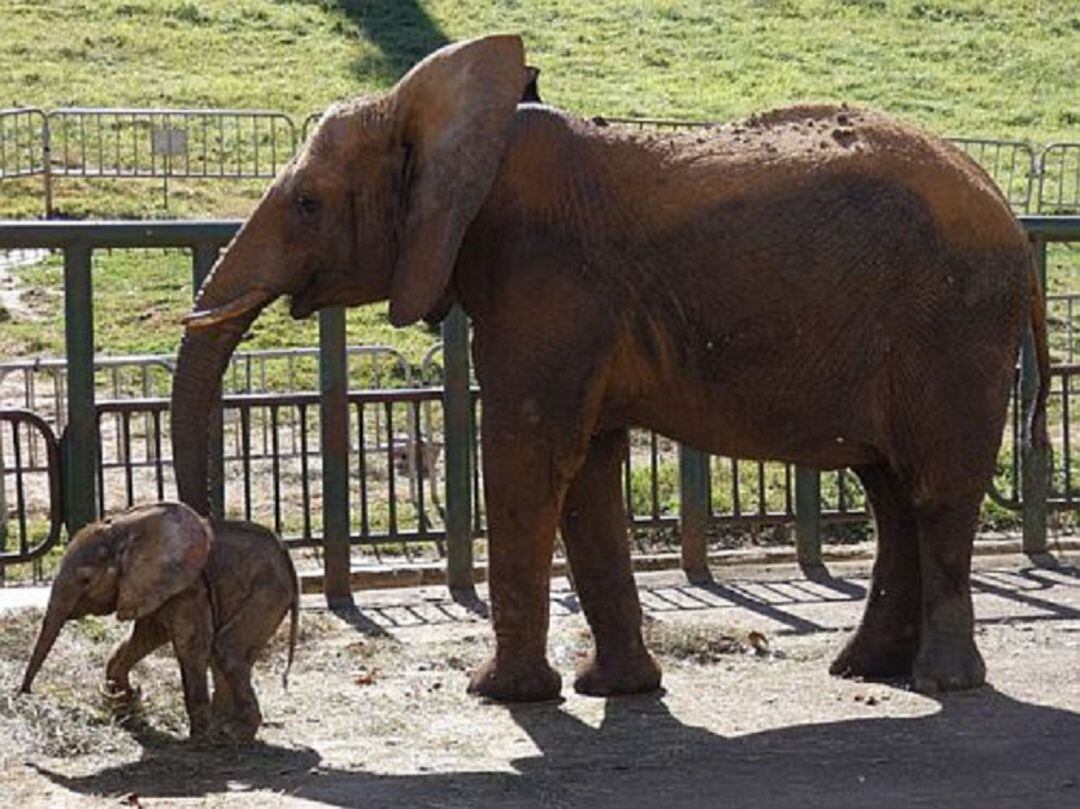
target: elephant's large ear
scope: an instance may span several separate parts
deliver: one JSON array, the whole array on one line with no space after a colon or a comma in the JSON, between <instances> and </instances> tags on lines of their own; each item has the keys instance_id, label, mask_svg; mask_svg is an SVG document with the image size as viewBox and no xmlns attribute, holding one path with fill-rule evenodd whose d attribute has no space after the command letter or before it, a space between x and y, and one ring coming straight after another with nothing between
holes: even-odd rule
<instances>
[{"instance_id":1,"label":"elephant's large ear","mask_svg":"<svg viewBox=\"0 0 1080 809\"><path fill-rule=\"evenodd\" d=\"M113 530L121 533L118 550L120 564L117 605L117 617L125 620L142 618L160 608L166 601L195 583L208 558L212 541L212 534L208 524L192 509L182 504L163 503L134 509L114 521Z\"/></svg>"},{"instance_id":2,"label":"elephant's large ear","mask_svg":"<svg viewBox=\"0 0 1080 809\"><path fill-rule=\"evenodd\" d=\"M390 319L395 326L409 325L424 316L436 305L449 280L465 232L489 192L502 158L514 110L526 83L523 46L519 36L499 35L468 41L440 49L415 66L395 87L396 115L395 124L408 161L404 237L391 288Z\"/></svg>"}]
</instances>

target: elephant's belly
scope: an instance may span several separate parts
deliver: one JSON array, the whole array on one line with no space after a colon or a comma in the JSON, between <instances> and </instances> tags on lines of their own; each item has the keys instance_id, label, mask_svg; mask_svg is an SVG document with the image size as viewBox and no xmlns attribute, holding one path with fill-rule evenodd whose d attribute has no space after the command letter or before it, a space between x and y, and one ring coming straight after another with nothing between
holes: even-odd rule
<instances>
[{"instance_id":1,"label":"elephant's belly","mask_svg":"<svg viewBox=\"0 0 1080 809\"><path fill-rule=\"evenodd\" d=\"M687 445L715 454L745 459L785 461L819 469L829 469L875 463L881 460L880 437L873 435L869 419L859 415L855 407L836 408L835 402L820 402L816 408L812 397L795 402L760 401L754 406L729 401L730 397L702 397L699 391L695 401L688 398L679 401L676 395L667 396L665 402L644 402L603 419L613 427L637 427L653 430Z\"/></svg>"}]
</instances>

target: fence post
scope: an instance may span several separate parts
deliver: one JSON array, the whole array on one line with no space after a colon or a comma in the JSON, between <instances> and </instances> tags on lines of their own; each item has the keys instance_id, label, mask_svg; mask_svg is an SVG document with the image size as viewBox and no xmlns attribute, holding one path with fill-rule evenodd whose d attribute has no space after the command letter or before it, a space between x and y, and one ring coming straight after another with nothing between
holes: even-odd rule
<instances>
[{"instance_id":1,"label":"fence post","mask_svg":"<svg viewBox=\"0 0 1080 809\"><path fill-rule=\"evenodd\" d=\"M1027 431L1040 380L1032 327L1029 322L1023 341L1021 355L1021 421L1025 438L1022 442L1021 458L1022 514L1023 535L1022 548L1025 554L1034 555L1046 553L1048 549L1047 532L1048 475L1049 467L1048 449L1035 447ZM1044 236L1036 235L1032 237L1032 247L1038 275L1040 291L1045 300L1046 279L1046 241Z\"/></svg>"},{"instance_id":2,"label":"fence post","mask_svg":"<svg viewBox=\"0 0 1080 809\"><path fill-rule=\"evenodd\" d=\"M208 430L208 474L209 500L211 515L218 519L225 519L225 501L223 435L223 410L219 405L211 415ZM218 259L220 249L216 244L206 243L198 243L193 250L193 298L196 298L203 282Z\"/></svg>"},{"instance_id":3,"label":"fence post","mask_svg":"<svg viewBox=\"0 0 1080 809\"><path fill-rule=\"evenodd\" d=\"M821 543L821 475L817 470L796 467L795 494L796 526L795 530L797 561L802 569L815 568L822 566Z\"/></svg>"},{"instance_id":4,"label":"fence post","mask_svg":"<svg viewBox=\"0 0 1080 809\"><path fill-rule=\"evenodd\" d=\"M473 564L472 504L471 499L472 404L470 387L469 326L467 317L462 309L455 305L444 320L442 326L444 365L443 400L444 414L446 487L445 523L447 539L447 577L450 590L468 595L474 587Z\"/></svg>"},{"instance_id":5,"label":"fence post","mask_svg":"<svg viewBox=\"0 0 1080 809\"><path fill-rule=\"evenodd\" d=\"M707 581L711 578L707 556L707 530L710 513L710 471L708 454L679 443L679 483L680 489L679 526L682 569L690 582Z\"/></svg>"},{"instance_id":6,"label":"fence post","mask_svg":"<svg viewBox=\"0 0 1080 809\"><path fill-rule=\"evenodd\" d=\"M43 186L46 219L51 219L53 212L53 187L51 165L51 133L48 115L42 110L42 130Z\"/></svg>"},{"instance_id":7,"label":"fence post","mask_svg":"<svg viewBox=\"0 0 1080 809\"><path fill-rule=\"evenodd\" d=\"M320 409L322 462L324 561L323 591L330 608L341 608L353 606L350 577L349 472L348 468L349 422L345 314L341 306L320 310L319 327L320 357Z\"/></svg>"},{"instance_id":8,"label":"fence post","mask_svg":"<svg viewBox=\"0 0 1080 809\"><path fill-rule=\"evenodd\" d=\"M83 526L96 519L97 505L95 493L96 485L98 433L95 410L94 373L94 333L92 303L92 250L86 242L76 241L66 246L64 252L65 334L67 365L67 423L64 433L64 513L70 537Z\"/></svg>"}]
</instances>

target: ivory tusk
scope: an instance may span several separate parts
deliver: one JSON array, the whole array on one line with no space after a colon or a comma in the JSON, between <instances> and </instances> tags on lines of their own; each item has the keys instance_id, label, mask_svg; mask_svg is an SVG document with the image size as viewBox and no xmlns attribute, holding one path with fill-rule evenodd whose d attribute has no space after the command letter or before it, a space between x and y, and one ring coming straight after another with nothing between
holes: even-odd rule
<instances>
[{"instance_id":1,"label":"ivory tusk","mask_svg":"<svg viewBox=\"0 0 1080 809\"><path fill-rule=\"evenodd\" d=\"M189 313L182 318L181 322L186 328L197 329L212 326L236 318L276 297L276 293L265 289L255 289L245 293L218 307L207 310L200 310Z\"/></svg>"}]
</instances>

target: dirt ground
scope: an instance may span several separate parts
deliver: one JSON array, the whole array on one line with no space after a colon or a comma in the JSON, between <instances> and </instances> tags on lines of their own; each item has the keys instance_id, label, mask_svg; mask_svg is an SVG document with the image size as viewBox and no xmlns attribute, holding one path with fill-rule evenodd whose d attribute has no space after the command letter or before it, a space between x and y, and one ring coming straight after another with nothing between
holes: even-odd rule
<instances>
[{"instance_id":1,"label":"dirt ground","mask_svg":"<svg viewBox=\"0 0 1080 809\"><path fill-rule=\"evenodd\" d=\"M256 675L266 722L254 747L198 747L183 741L185 722L174 661L160 653L136 670L143 692L140 711L125 718L111 709L97 691L107 650L124 629L110 620L89 620L67 627L30 696L13 696L40 613L33 609L9 609L0 621L0 785L4 807L80 806L603 807L838 807L1080 807L1080 559L1049 569L1018 557L981 559L975 579L979 642L988 664L990 685L973 693L930 699L902 685L836 680L826 666L861 613L867 570L856 565L833 565L833 577L810 581L786 567L718 571L715 585L687 586L675 572L640 576L650 642L666 668L664 694L605 700L577 696L568 683L589 641L573 592L557 581L553 595L552 661L565 675L562 701L507 709L465 696L466 673L491 647L483 604L456 605L442 588L357 594L358 609L334 616L313 600L303 614L303 641L287 692L282 689L283 646L281 637Z\"/></svg>"}]
</instances>

